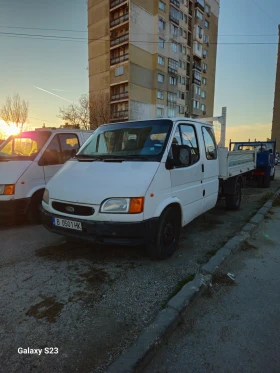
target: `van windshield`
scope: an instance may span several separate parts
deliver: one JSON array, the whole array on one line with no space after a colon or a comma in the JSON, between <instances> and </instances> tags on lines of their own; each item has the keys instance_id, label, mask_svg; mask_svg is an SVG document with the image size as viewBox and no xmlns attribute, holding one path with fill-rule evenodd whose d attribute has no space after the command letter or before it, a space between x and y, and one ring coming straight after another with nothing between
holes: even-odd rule
<instances>
[{"instance_id":1,"label":"van windshield","mask_svg":"<svg viewBox=\"0 0 280 373\"><path fill-rule=\"evenodd\" d=\"M46 131L39 132L31 131L29 132L24 132L17 135L10 136L0 147L0 160L6 160L7 158L11 159L22 160L34 160L37 155L42 149L52 132Z\"/></svg>"},{"instance_id":2,"label":"van windshield","mask_svg":"<svg viewBox=\"0 0 280 373\"><path fill-rule=\"evenodd\" d=\"M97 159L113 159L115 158L125 160L143 160L160 161L168 140L169 134L172 128L172 120L151 120L135 122L119 123L107 125L98 128L79 151L76 157L78 159L92 158Z\"/></svg>"}]
</instances>

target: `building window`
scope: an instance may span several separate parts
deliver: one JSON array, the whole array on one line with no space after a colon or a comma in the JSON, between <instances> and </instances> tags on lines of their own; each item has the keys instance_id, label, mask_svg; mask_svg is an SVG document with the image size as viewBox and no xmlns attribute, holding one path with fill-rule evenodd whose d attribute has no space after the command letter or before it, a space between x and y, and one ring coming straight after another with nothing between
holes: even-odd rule
<instances>
[{"instance_id":1,"label":"building window","mask_svg":"<svg viewBox=\"0 0 280 373\"><path fill-rule=\"evenodd\" d=\"M204 49L203 52L203 56L207 57L208 55L208 50Z\"/></svg>"},{"instance_id":2,"label":"building window","mask_svg":"<svg viewBox=\"0 0 280 373\"><path fill-rule=\"evenodd\" d=\"M180 92L179 90L180 96L180 97L181 100L185 100L185 93L184 92Z\"/></svg>"},{"instance_id":3,"label":"building window","mask_svg":"<svg viewBox=\"0 0 280 373\"><path fill-rule=\"evenodd\" d=\"M201 109L204 113L206 111L206 107L203 103L201 106Z\"/></svg>"},{"instance_id":4,"label":"building window","mask_svg":"<svg viewBox=\"0 0 280 373\"><path fill-rule=\"evenodd\" d=\"M180 16L180 12L176 9L174 7L170 6L170 10L171 22L173 17L174 20L177 20L177 22L174 23L178 23L179 25L178 19L179 21Z\"/></svg>"},{"instance_id":5,"label":"building window","mask_svg":"<svg viewBox=\"0 0 280 373\"><path fill-rule=\"evenodd\" d=\"M196 43L197 51L200 51L198 52L202 51L202 45L198 43Z\"/></svg>"},{"instance_id":6,"label":"building window","mask_svg":"<svg viewBox=\"0 0 280 373\"><path fill-rule=\"evenodd\" d=\"M160 18L158 23L159 27L159 29L164 30L165 30L166 22L162 19Z\"/></svg>"},{"instance_id":7,"label":"building window","mask_svg":"<svg viewBox=\"0 0 280 373\"><path fill-rule=\"evenodd\" d=\"M201 81L201 73L200 73L196 71L194 71L194 78L200 81Z\"/></svg>"},{"instance_id":8,"label":"building window","mask_svg":"<svg viewBox=\"0 0 280 373\"><path fill-rule=\"evenodd\" d=\"M181 84L182 78L179 74L178 77L178 83Z\"/></svg>"},{"instance_id":9,"label":"building window","mask_svg":"<svg viewBox=\"0 0 280 373\"><path fill-rule=\"evenodd\" d=\"M178 46L177 48L177 43L171 42L171 50L175 52L177 52Z\"/></svg>"},{"instance_id":10,"label":"building window","mask_svg":"<svg viewBox=\"0 0 280 373\"><path fill-rule=\"evenodd\" d=\"M207 79L206 78L202 78L202 84L205 85L207 84Z\"/></svg>"},{"instance_id":11,"label":"building window","mask_svg":"<svg viewBox=\"0 0 280 373\"><path fill-rule=\"evenodd\" d=\"M184 114L184 110L185 112L184 107L184 106L179 106L179 114Z\"/></svg>"},{"instance_id":12,"label":"building window","mask_svg":"<svg viewBox=\"0 0 280 373\"><path fill-rule=\"evenodd\" d=\"M186 40L187 38L187 31L185 30L183 30L183 36Z\"/></svg>"},{"instance_id":13,"label":"building window","mask_svg":"<svg viewBox=\"0 0 280 373\"><path fill-rule=\"evenodd\" d=\"M164 81L164 75L159 73L158 74L158 82L163 83Z\"/></svg>"},{"instance_id":14,"label":"building window","mask_svg":"<svg viewBox=\"0 0 280 373\"><path fill-rule=\"evenodd\" d=\"M171 85L175 85L176 87L177 83L177 78L176 78L172 76L169 77L169 82Z\"/></svg>"},{"instance_id":15,"label":"building window","mask_svg":"<svg viewBox=\"0 0 280 373\"><path fill-rule=\"evenodd\" d=\"M159 9L163 11L164 13L166 11L166 7L165 3L160 0L159 3Z\"/></svg>"},{"instance_id":16,"label":"building window","mask_svg":"<svg viewBox=\"0 0 280 373\"><path fill-rule=\"evenodd\" d=\"M182 36L183 34L183 30L180 26L179 31L179 36Z\"/></svg>"},{"instance_id":17,"label":"building window","mask_svg":"<svg viewBox=\"0 0 280 373\"><path fill-rule=\"evenodd\" d=\"M182 52L185 56L186 54L186 47L184 45L182 48Z\"/></svg>"},{"instance_id":18,"label":"building window","mask_svg":"<svg viewBox=\"0 0 280 373\"><path fill-rule=\"evenodd\" d=\"M207 72L207 64L205 63L203 63L202 66L203 71L206 72Z\"/></svg>"},{"instance_id":19,"label":"building window","mask_svg":"<svg viewBox=\"0 0 280 373\"><path fill-rule=\"evenodd\" d=\"M182 85L185 85L186 81L185 83L185 77L182 77Z\"/></svg>"},{"instance_id":20,"label":"building window","mask_svg":"<svg viewBox=\"0 0 280 373\"><path fill-rule=\"evenodd\" d=\"M187 25L188 19L188 18L186 14L184 14L184 21Z\"/></svg>"},{"instance_id":21,"label":"building window","mask_svg":"<svg viewBox=\"0 0 280 373\"><path fill-rule=\"evenodd\" d=\"M176 25L171 24L171 31L172 35L177 36L178 34L178 27L174 26Z\"/></svg>"},{"instance_id":22,"label":"building window","mask_svg":"<svg viewBox=\"0 0 280 373\"><path fill-rule=\"evenodd\" d=\"M204 41L205 43L209 43L209 39L208 35L204 34Z\"/></svg>"},{"instance_id":23,"label":"building window","mask_svg":"<svg viewBox=\"0 0 280 373\"><path fill-rule=\"evenodd\" d=\"M210 7L207 5L205 5L205 12L208 14L210 14L211 10L210 12Z\"/></svg>"},{"instance_id":24,"label":"building window","mask_svg":"<svg viewBox=\"0 0 280 373\"><path fill-rule=\"evenodd\" d=\"M124 67L122 66L121 66L115 69L115 76L118 76L123 75L124 71Z\"/></svg>"},{"instance_id":25,"label":"building window","mask_svg":"<svg viewBox=\"0 0 280 373\"><path fill-rule=\"evenodd\" d=\"M171 92L168 92L168 102L176 103L176 94Z\"/></svg>"},{"instance_id":26,"label":"building window","mask_svg":"<svg viewBox=\"0 0 280 373\"><path fill-rule=\"evenodd\" d=\"M183 20L183 12L181 11L179 11L179 19Z\"/></svg>"},{"instance_id":27,"label":"building window","mask_svg":"<svg viewBox=\"0 0 280 373\"><path fill-rule=\"evenodd\" d=\"M168 117L175 117L176 116L176 112L175 108L168 108Z\"/></svg>"},{"instance_id":28,"label":"building window","mask_svg":"<svg viewBox=\"0 0 280 373\"><path fill-rule=\"evenodd\" d=\"M204 91L201 92L201 97L204 98L206 98L206 92Z\"/></svg>"},{"instance_id":29,"label":"building window","mask_svg":"<svg viewBox=\"0 0 280 373\"><path fill-rule=\"evenodd\" d=\"M199 101L195 100L193 100L193 108L195 109L199 109L200 106Z\"/></svg>"},{"instance_id":30,"label":"building window","mask_svg":"<svg viewBox=\"0 0 280 373\"><path fill-rule=\"evenodd\" d=\"M164 47L165 42L164 39L160 38L159 39L158 43L160 47L164 48Z\"/></svg>"},{"instance_id":31,"label":"building window","mask_svg":"<svg viewBox=\"0 0 280 373\"><path fill-rule=\"evenodd\" d=\"M200 87L196 86L194 86L194 92L195 94L200 96L201 91Z\"/></svg>"},{"instance_id":32,"label":"building window","mask_svg":"<svg viewBox=\"0 0 280 373\"><path fill-rule=\"evenodd\" d=\"M202 38L203 32L203 31L202 27L198 26L198 34L199 38Z\"/></svg>"},{"instance_id":33,"label":"building window","mask_svg":"<svg viewBox=\"0 0 280 373\"><path fill-rule=\"evenodd\" d=\"M197 9L196 12L196 17L200 19L201 20L203 20L203 13Z\"/></svg>"},{"instance_id":34,"label":"building window","mask_svg":"<svg viewBox=\"0 0 280 373\"><path fill-rule=\"evenodd\" d=\"M205 20L205 27L209 29L209 25L210 27L209 21Z\"/></svg>"},{"instance_id":35,"label":"building window","mask_svg":"<svg viewBox=\"0 0 280 373\"><path fill-rule=\"evenodd\" d=\"M205 1L203 0L197 0L198 3L204 7L205 5Z\"/></svg>"},{"instance_id":36,"label":"building window","mask_svg":"<svg viewBox=\"0 0 280 373\"><path fill-rule=\"evenodd\" d=\"M170 58L169 61L169 62L168 66L173 69L177 71L178 67L178 62L175 60Z\"/></svg>"},{"instance_id":37,"label":"building window","mask_svg":"<svg viewBox=\"0 0 280 373\"><path fill-rule=\"evenodd\" d=\"M164 98L164 92L159 90L157 92L157 98L161 100L165 99Z\"/></svg>"},{"instance_id":38,"label":"building window","mask_svg":"<svg viewBox=\"0 0 280 373\"><path fill-rule=\"evenodd\" d=\"M164 66L165 65L165 61L164 57L163 57L159 55L158 56L158 64Z\"/></svg>"},{"instance_id":39,"label":"building window","mask_svg":"<svg viewBox=\"0 0 280 373\"><path fill-rule=\"evenodd\" d=\"M157 117L163 117L164 115L164 109L159 107L157 107Z\"/></svg>"}]
</instances>

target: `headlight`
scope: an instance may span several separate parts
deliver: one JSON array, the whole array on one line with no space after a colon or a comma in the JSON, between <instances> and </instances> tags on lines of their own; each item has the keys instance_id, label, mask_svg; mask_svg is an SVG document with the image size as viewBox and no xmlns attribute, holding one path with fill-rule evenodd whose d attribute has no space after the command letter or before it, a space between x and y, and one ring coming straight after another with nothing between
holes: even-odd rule
<instances>
[{"instance_id":1,"label":"headlight","mask_svg":"<svg viewBox=\"0 0 280 373\"><path fill-rule=\"evenodd\" d=\"M113 198L109 199L102 203L100 211L102 213L123 213L134 214L143 212L144 202L144 197L139 197L141 198Z\"/></svg>"},{"instance_id":2,"label":"headlight","mask_svg":"<svg viewBox=\"0 0 280 373\"><path fill-rule=\"evenodd\" d=\"M47 204L49 204L49 192L46 188L44 191L43 197L43 201Z\"/></svg>"},{"instance_id":3,"label":"headlight","mask_svg":"<svg viewBox=\"0 0 280 373\"><path fill-rule=\"evenodd\" d=\"M13 195L15 192L15 185L0 185L0 195Z\"/></svg>"}]
</instances>

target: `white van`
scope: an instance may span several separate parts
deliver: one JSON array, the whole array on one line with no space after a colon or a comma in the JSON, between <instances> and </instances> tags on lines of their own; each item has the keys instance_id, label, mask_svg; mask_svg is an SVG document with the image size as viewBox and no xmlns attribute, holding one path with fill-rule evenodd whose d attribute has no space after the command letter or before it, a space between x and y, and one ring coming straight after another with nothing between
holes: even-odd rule
<instances>
[{"instance_id":1,"label":"white van","mask_svg":"<svg viewBox=\"0 0 280 373\"><path fill-rule=\"evenodd\" d=\"M94 131L89 131L61 129L56 129L50 130L40 129L40 130L25 132L9 137L4 143L0 145L0 221L13 221L15 216L26 214L31 222L38 222L40 215L39 211L45 186L50 179L61 167L67 160L74 156L81 146L91 135Z\"/></svg>"},{"instance_id":2,"label":"white van","mask_svg":"<svg viewBox=\"0 0 280 373\"><path fill-rule=\"evenodd\" d=\"M47 184L42 203L42 218L44 226L51 231L66 236L102 243L128 245L147 244L150 254L155 257L164 259L172 255L178 245L180 229L201 214L214 207L219 195L225 196L228 208L233 209L239 208L241 201L242 176L256 167L255 152L228 152L227 148L217 148L213 127L210 123L186 118L161 119L101 125L79 151Z\"/></svg>"}]
</instances>

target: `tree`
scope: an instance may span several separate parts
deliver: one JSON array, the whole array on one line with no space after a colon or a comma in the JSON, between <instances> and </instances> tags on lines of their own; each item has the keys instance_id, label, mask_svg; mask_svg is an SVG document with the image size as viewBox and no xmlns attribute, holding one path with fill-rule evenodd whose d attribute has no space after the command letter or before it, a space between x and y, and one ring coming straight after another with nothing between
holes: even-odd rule
<instances>
[{"instance_id":1,"label":"tree","mask_svg":"<svg viewBox=\"0 0 280 373\"><path fill-rule=\"evenodd\" d=\"M4 105L0 110L0 115L2 119L6 122L6 124L10 126L13 122L19 130L22 131L27 121L28 117L29 106L28 102L22 99L21 98L19 94L15 94L13 97L9 96L6 99L6 101Z\"/></svg>"},{"instance_id":2,"label":"tree","mask_svg":"<svg viewBox=\"0 0 280 373\"><path fill-rule=\"evenodd\" d=\"M68 125L82 128L87 130L97 128L101 124L108 123L110 119L110 99L109 94L103 93L92 95L90 101L88 95L85 94L81 96L77 104L72 104L65 108L60 108L60 111L58 117L64 120Z\"/></svg>"}]
</instances>

